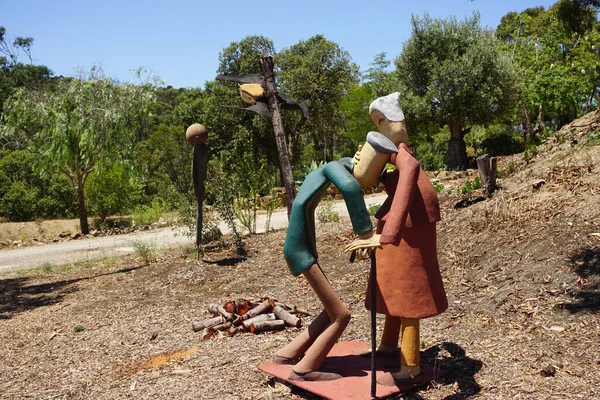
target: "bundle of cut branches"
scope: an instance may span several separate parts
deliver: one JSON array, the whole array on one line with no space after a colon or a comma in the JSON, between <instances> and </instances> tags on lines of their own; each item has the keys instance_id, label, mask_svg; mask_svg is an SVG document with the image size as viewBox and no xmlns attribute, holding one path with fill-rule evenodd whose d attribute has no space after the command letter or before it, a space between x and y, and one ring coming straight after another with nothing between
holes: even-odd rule
<instances>
[{"instance_id":1,"label":"bundle of cut branches","mask_svg":"<svg viewBox=\"0 0 600 400\"><path fill-rule=\"evenodd\" d=\"M192 322L192 328L194 332L204 331L203 340L208 340L219 332L223 332L230 336L243 332L249 332L253 334L284 329L286 326L298 328L302 326L302 321L297 315L313 315L307 311L300 309L295 306L267 298L263 298L256 300L228 301L222 305L216 304L209 305L208 312L212 314L211 318Z\"/></svg>"}]
</instances>

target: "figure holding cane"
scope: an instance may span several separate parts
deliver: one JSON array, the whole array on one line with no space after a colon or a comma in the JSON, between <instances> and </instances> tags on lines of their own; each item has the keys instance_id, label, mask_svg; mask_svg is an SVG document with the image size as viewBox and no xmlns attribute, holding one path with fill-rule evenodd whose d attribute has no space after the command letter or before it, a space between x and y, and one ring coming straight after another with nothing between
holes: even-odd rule
<instances>
[{"instance_id":1,"label":"figure holding cane","mask_svg":"<svg viewBox=\"0 0 600 400\"><path fill-rule=\"evenodd\" d=\"M376 262L376 280L369 279L366 302L366 307L386 315L383 334L377 355L398 356L398 341L401 333L400 372L387 373L378 379L378 383L385 385L398 385L406 383L418 383L424 379L421 375L419 348L420 343L419 324L420 319L434 316L446 310L448 305L436 255L436 222L440 220L439 202L435 190L408 146L408 137L400 104L400 96L398 92L376 99L370 106L370 115L379 132L369 132L366 143L355 156L353 174L362 185L374 185L378 177L384 181L388 197L374 216L378 219L377 234L367 239L359 238L346 247L346 251L355 252L367 248L375 248L379 245ZM371 282L376 282L376 303L370 294ZM397 166L395 171L383 170L387 161Z\"/></svg>"}]
</instances>

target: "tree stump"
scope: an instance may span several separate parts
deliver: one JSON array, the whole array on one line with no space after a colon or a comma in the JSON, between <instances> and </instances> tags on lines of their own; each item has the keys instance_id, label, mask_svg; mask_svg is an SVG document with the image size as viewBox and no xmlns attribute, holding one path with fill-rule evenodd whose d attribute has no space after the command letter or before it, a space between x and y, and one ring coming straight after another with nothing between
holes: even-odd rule
<instances>
[{"instance_id":1,"label":"tree stump","mask_svg":"<svg viewBox=\"0 0 600 400\"><path fill-rule=\"evenodd\" d=\"M497 157L490 157L487 153L477 158L477 163L480 181L483 191L484 195L489 198L496 189Z\"/></svg>"}]
</instances>

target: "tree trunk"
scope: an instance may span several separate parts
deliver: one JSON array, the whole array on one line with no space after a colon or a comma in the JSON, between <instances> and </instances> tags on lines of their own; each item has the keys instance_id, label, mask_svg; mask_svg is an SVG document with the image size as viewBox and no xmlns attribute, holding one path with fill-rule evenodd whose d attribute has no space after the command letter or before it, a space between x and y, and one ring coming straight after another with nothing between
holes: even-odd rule
<instances>
[{"instance_id":1,"label":"tree trunk","mask_svg":"<svg viewBox=\"0 0 600 400\"><path fill-rule=\"evenodd\" d=\"M266 93L269 103L269 107L272 117L272 121L275 137L284 186L286 190L286 204L289 218L291 211L292 204L296 194L295 183L293 177L292 169L282 120L280 107L275 86L273 68L274 70L273 57L267 56L262 58L260 64L263 74Z\"/></svg>"},{"instance_id":2,"label":"tree trunk","mask_svg":"<svg viewBox=\"0 0 600 400\"><path fill-rule=\"evenodd\" d=\"M543 107L540 103L539 107L538 116L536 122L536 127L532 134L531 141L533 142L537 141L537 138L543 134L544 127L543 118Z\"/></svg>"},{"instance_id":3,"label":"tree trunk","mask_svg":"<svg viewBox=\"0 0 600 400\"><path fill-rule=\"evenodd\" d=\"M491 197L496 188L497 159L495 157L491 157L487 154L477 157L477 163L480 181L484 194L487 198Z\"/></svg>"},{"instance_id":4,"label":"tree trunk","mask_svg":"<svg viewBox=\"0 0 600 400\"><path fill-rule=\"evenodd\" d=\"M466 145L464 141L462 128L460 121L451 115L450 119L451 140L448 143L448 166L449 170L465 170L468 165L466 150Z\"/></svg>"},{"instance_id":5,"label":"tree trunk","mask_svg":"<svg viewBox=\"0 0 600 400\"><path fill-rule=\"evenodd\" d=\"M526 108L522 102L520 105L520 110L522 118L522 126L524 131L523 136L524 143L526 143L528 139L531 139L531 125L529 116Z\"/></svg>"},{"instance_id":6,"label":"tree trunk","mask_svg":"<svg viewBox=\"0 0 600 400\"><path fill-rule=\"evenodd\" d=\"M87 212L85 207L84 188L83 179L80 175L77 178L77 185L75 188L77 196L77 200L78 214L80 222L80 228L82 234L89 234L89 228L87 216Z\"/></svg>"}]
</instances>

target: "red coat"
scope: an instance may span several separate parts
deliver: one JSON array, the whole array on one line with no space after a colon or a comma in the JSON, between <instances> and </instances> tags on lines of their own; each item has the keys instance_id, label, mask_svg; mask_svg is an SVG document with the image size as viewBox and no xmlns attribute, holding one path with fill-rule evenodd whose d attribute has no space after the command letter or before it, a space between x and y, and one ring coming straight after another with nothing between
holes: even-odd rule
<instances>
[{"instance_id":1,"label":"red coat","mask_svg":"<svg viewBox=\"0 0 600 400\"><path fill-rule=\"evenodd\" d=\"M398 170L386 175L385 184L388 197L374 216L379 219L378 230L384 248L376 250L377 268L377 312L388 315L419 319L434 316L446 310L448 306L437 259L436 248L436 222L440 220L439 200L433 186L406 144L400 144L398 155L392 155L391 160ZM367 292L366 307L371 310L370 287Z\"/></svg>"}]
</instances>

